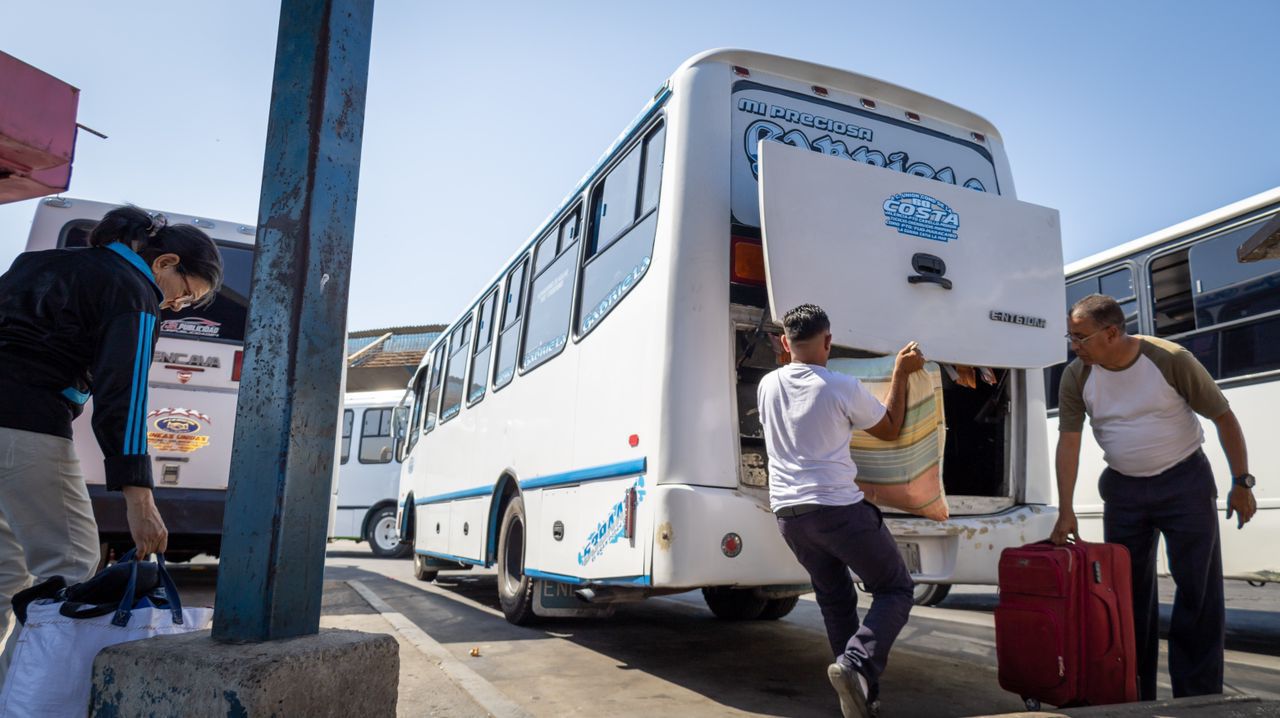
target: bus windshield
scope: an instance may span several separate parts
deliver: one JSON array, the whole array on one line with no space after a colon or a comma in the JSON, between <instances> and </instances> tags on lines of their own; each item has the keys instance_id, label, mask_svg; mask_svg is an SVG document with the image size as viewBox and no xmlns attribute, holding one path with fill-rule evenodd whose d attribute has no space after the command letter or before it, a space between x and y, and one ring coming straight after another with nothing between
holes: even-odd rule
<instances>
[{"instance_id":1,"label":"bus windshield","mask_svg":"<svg viewBox=\"0 0 1280 718\"><path fill-rule=\"evenodd\" d=\"M162 335L187 339L243 342L247 320L247 314L254 249L250 246L236 246L220 243L218 247L222 256L224 271L223 284L216 297L211 303L203 307L191 307L180 311L162 310L160 327Z\"/></svg>"}]
</instances>

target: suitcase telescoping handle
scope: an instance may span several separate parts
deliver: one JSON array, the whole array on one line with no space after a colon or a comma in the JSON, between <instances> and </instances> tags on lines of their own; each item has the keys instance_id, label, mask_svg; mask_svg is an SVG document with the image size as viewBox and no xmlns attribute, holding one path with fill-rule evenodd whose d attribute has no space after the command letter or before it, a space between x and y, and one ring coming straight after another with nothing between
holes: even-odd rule
<instances>
[{"instance_id":1,"label":"suitcase telescoping handle","mask_svg":"<svg viewBox=\"0 0 1280 718\"><path fill-rule=\"evenodd\" d=\"M124 627L128 625L136 597L136 588L139 559L136 555L136 549L131 549L119 560L131 562L130 576L121 601L112 620L112 624L119 627ZM156 553L158 572L169 606L173 623L177 625L183 625L183 615L181 602L176 585L167 570L163 554Z\"/></svg>"}]
</instances>

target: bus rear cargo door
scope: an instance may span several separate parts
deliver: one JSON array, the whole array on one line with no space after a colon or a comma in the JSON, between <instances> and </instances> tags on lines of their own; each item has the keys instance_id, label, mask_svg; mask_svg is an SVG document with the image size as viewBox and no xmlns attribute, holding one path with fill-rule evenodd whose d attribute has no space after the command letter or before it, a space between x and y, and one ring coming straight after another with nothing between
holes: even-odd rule
<instances>
[{"instance_id":1,"label":"bus rear cargo door","mask_svg":"<svg viewBox=\"0 0 1280 718\"><path fill-rule=\"evenodd\" d=\"M775 318L803 302L821 305L831 318L835 344L886 354L894 353L910 340L918 340L930 360L981 367L1040 368L1061 362L1066 331L1061 242L1057 210L771 142L760 143L760 200L769 304Z\"/></svg>"}]
</instances>

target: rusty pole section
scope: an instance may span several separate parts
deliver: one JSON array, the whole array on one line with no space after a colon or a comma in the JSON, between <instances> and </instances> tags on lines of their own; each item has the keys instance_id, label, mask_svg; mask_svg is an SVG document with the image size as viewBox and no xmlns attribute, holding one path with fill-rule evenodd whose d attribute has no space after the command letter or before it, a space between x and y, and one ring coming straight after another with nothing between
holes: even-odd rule
<instances>
[{"instance_id":1,"label":"rusty pole section","mask_svg":"<svg viewBox=\"0 0 1280 718\"><path fill-rule=\"evenodd\" d=\"M369 59L373 0L282 0L260 203L256 253L220 563L213 637L222 642L255 642L317 633L344 353L347 303Z\"/></svg>"}]
</instances>

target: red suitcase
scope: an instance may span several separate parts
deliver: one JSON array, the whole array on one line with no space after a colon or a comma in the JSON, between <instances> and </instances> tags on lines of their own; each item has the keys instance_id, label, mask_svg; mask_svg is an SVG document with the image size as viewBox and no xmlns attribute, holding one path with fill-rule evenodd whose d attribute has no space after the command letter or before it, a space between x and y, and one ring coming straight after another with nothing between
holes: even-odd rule
<instances>
[{"instance_id":1,"label":"red suitcase","mask_svg":"<svg viewBox=\"0 0 1280 718\"><path fill-rule=\"evenodd\" d=\"M1057 706L1097 705L1136 701L1138 696L1129 553L1122 545L1099 543L1077 543L1060 546L1042 542L1002 551L998 572L1000 596L995 618L999 683L1003 689L1019 694L1033 711L1042 702Z\"/></svg>"}]
</instances>

